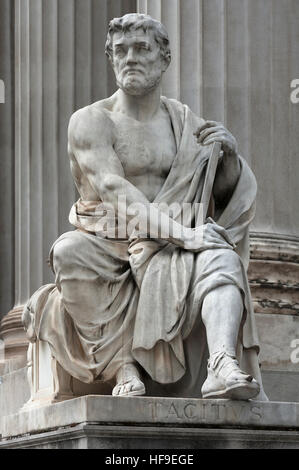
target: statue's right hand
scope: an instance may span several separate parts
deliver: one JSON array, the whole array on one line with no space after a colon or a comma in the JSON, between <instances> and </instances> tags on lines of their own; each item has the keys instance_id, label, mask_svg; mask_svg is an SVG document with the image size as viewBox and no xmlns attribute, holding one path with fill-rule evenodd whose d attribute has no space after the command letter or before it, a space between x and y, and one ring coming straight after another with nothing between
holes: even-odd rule
<instances>
[{"instance_id":1,"label":"statue's right hand","mask_svg":"<svg viewBox=\"0 0 299 470\"><path fill-rule=\"evenodd\" d=\"M221 248L228 249L232 249L235 247L229 236L227 232L224 228L220 226L215 223L207 223L192 229L187 229L184 242L184 249L196 252L200 252L209 249L217 249Z\"/></svg>"}]
</instances>

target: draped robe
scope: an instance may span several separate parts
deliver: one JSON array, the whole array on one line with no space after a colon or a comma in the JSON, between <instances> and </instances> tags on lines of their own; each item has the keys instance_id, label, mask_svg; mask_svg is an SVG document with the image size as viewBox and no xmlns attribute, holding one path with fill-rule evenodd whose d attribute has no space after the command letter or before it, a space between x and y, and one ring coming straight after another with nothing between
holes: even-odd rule
<instances>
[{"instance_id":1,"label":"draped robe","mask_svg":"<svg viewBox=\"0 0 299 470\"><path fill-rule=\"evenodd\" d=\"M256 184L255 178L243 157L239 157L241 173L230 199L222 210L216 212L215 221L226 229L228 235L235 245L235 249L210 249L198 253L152 239L135 241L108 239L97 232L96 228L99 217L92 202L79 200L71 209L70 220L77 230L65 233L54 244L50 253L51 266L55 274L55 283L41 287L28 302L23 318L29 338L34 342L36 338L48 342L52 354L67 372L79 380L88 383L112 380L121 364L136 361L141 367L148 394L199 397L201 385L205 379L208 353L205 331L201 318L201 309L205 296L219 286L236 285L242 294L244 308L243 317L238 338L238 357L244 370L260 381L258 358L259 347L246 271L248 264L248 229L255 212ZM210 148L197 143L192 133L205 122L193 114L188 107L176 101L162 97L161 99L169 114L177 146L177 152L169 173L154 202L159 203L190 203L192 207L191 218L196 216L196 203L200 201ZM259 399L266 399L262 390Z\"/></svg>"}]
</instances>

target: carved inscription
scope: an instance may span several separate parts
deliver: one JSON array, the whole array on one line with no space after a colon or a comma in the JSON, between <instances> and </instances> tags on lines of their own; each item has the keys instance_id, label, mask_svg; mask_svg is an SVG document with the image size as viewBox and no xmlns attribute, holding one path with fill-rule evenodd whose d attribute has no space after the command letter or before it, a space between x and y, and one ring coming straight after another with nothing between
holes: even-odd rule
<instances>
[{"instance_id":1,"label":"carved inscription","mask_svg":"<svg viewBox=\"0 0 299 470\"><path fill-rule=\"evenodd\" d=\"M262 419L262 408L256 404L241 402L206 402L202 400L189 401L181 400L179 401L171 401L167 402L153 401L149 402L150 414L151 418L156 421L162 420L172 422L181 422L185 421L190 422L220 424L220 423L235 424L251 421L258 422Z\"/></svg>"}]
</instances>

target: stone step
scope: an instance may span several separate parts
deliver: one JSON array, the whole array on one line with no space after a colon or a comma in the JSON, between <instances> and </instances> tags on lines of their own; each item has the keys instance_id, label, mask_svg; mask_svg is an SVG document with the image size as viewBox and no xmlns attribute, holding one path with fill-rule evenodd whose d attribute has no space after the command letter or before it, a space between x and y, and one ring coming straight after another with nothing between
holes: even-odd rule
<instances>
[{"instance_id":1,"label":"stone step","mask_svg":"<svg viewBox=\"0 0 299 470\"><path fill-rule=\"evenodd\" d=\"M2 418L2 435L1 448L17 447L56 448L146 448L197 448L253 448L257 447L268 448L299 448L299 403L216 400L170 398L96 396L90 395L42 407L35 408Z\"/></svg>"},{"instance_id":2,"label":"stone step","mask_svg":"<svg viewBox=\"0 0 299 470\"><path fill-rule=\"evenodd\" d=\"M289 431L254 429L242 429L199 427L192 426L191 424L187 427L163 427L158 425L152 426L109 425L89 424L84 423L74 426L69 426L54 430L0 441L0 449L95 449L108 450L105 454L109 456L122 455L121 451L117 452L120 448L128 455L134 455L134 449L175 449L175 455L187 455L186 451L178 453L179 449L273 449L299 449L299 432L293 430ZM204 455L201 453L197 455L197 461L201 463ZM153 462L158 453L151 453ZM196 463L196 453L191 452L194 457ZM163 451L162 455L168 453ZM99 457L103 456L102 452Z\"/></svg>"},{"instance_id":3,"label":"stone step","mask_svg":"<svg viewBox=\"0 0 299 470\"><path fill-rule=\"evenodd\" d=\"M47 430L84 423L113 424L143 425L184 426L211 426L274 429L290 429L299 430L299 403L275 402L242 401L197 399L152 397L120 397L89 395L37 408L34 408L11 415L2 417L2 437L12 437L34 432L43 432Z\"/></svg>"}]
</instances>

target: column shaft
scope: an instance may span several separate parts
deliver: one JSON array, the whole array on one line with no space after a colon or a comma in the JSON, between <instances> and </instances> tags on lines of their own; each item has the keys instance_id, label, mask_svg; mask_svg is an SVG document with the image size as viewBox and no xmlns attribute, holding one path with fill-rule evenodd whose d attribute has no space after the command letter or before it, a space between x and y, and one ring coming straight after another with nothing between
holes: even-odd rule
<instances>
[{"instance_id":1,"label":"column shaft","mask_svg":"<svg viewBox=\"0 0 299 470\"><path fill-rule=\"evenodd\" d=\"M0 319L10 309L13 304L14 298L14 192L14 146L13 109L14 105L13 84L14 67L13 54L13 34L11 28L12 18L13 12L10 0L1 0L0 5L0 79L4 85L4 96L1 96L0 103L0 149L1 161L0 184L1 200L0 223L0 257L1 261L0 268ZM4 103L1 101L4 97Z\"/></svg>"}]
</instances>

